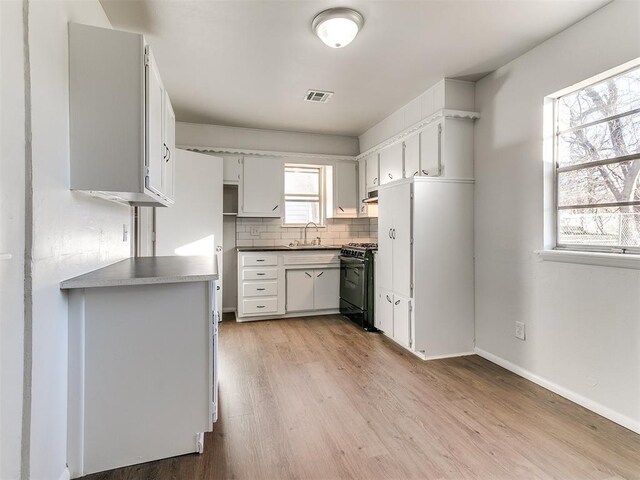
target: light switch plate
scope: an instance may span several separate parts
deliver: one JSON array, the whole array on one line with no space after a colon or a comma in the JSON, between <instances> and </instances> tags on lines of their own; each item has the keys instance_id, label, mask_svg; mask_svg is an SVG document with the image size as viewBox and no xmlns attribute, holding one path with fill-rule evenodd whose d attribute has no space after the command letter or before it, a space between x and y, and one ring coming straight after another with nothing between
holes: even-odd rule
<instances>
[{"instance_id":1,"label":"light switch plate","mask_svg":"<svg viewBox=\"0 0 640 480\"><path fill-rule=\"evenodd\" d=\"M515 323L515 334L516 338L523 340L525 340L525 323L517 321Z\"/></svg>"},{"instance_id":2,"label":"light switch plate","mask_svg":"<svg viewBox=\"0 0 640 480\"><path fill-rule=\"evenodd\" d=\"M257 227L251 227L250 230L250 234L253 236L259 236L259 228Z\"/></svg>"}]
</instances>

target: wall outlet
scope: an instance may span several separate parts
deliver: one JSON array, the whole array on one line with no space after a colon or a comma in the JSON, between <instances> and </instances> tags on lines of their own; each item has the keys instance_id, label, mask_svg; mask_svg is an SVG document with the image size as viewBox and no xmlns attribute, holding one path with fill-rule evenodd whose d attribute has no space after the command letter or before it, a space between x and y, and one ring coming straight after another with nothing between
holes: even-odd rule
<instances>
[{"instance_id":1,"label":"wall outlet","mask_svg":"<svg viewBox=\"0 0 640 480\"><path fill-rule=\"evenodd\" d=\"M251 227L250 230L250 235L253 236L259 236L260 232L258 227Z\"/></svg>"},{"instance_id":2,"label":"wall outlet","mask_svg":"<svg viewBox=\"0 0 640 480\"><path fill-rule=\"evenodd\" d=\"M525 340L525 323L517 321L515 323L515 337L522 340Z\"/></svg>"}]
</instances>

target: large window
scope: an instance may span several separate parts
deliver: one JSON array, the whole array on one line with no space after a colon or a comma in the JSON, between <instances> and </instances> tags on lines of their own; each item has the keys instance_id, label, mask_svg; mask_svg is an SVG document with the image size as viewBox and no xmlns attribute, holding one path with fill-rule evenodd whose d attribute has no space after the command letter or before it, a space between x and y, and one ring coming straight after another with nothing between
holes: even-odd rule
<instances>
[{"instance_id":1,"label":"large window","mask_svg":"<svg viewBox=\"0 0 640 480\"><path fill-rule=\"evenodd\" d=\"M555 106L556 124L555 153L556 167L557 247L562 248L630 253L640 253L640 68L636 68L557 98Z\"/></svg>"},{"instance_id":2,"label":"large window","mask_svg":"<svg viewBox=\"0 0 640 480\"><path fill-rule=\"evenodd\" d=\"M323 223L323 205L322 198L323 172L322 167L312 166L285 165L285 216L284 221L285 225L305 225L309 222L314 222L319 225Z\"/></svg>"}]
</instances>

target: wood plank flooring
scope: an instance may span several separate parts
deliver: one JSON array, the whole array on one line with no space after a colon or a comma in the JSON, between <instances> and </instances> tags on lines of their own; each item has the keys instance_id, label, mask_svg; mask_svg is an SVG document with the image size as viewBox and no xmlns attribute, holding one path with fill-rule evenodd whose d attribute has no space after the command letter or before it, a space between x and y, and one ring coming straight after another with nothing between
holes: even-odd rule
<instances>
[{"instance_id":1,"label":"wood plank flooring","mask_svg":"<svg viewBox=\"0 0 640 480\"><path fill-rule=\"evenodd\" d=\"M336 315L249 323L222 323L220 331L220 418L212 433L206 435L204 454L179 457L87 476L90 480L239 479L567 479L640 479L640 435L633 433L477 356L422 362L380 335L366 333Z\"/></svg>"}]
</instances>

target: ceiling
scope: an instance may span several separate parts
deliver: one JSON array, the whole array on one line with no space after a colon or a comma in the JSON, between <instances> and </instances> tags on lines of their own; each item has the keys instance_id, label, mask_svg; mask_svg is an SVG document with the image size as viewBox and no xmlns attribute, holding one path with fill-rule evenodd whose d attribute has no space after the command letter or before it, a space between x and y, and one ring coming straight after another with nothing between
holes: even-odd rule
<instances>
[{"instance_id":1,"label":"ceiling","mask_svg":"<svg viewBox=\"0 0 640 480\"><path fill-rule=\"evenodd\" d=\"M114 28L144 33L152 48L179 121L291 131L359 135L444 77L476 80L508 62L606 4L609 0L496 0L384 1L306 1L102 0L102 4ZM348 6L361 12L365 19L364 28L352 43L343 49L330 49L313 34L310 24L316 13L333 6ZM313 104L302 100L309 88L336 92L327 104Z\"/></svg>"}]
</instances>

